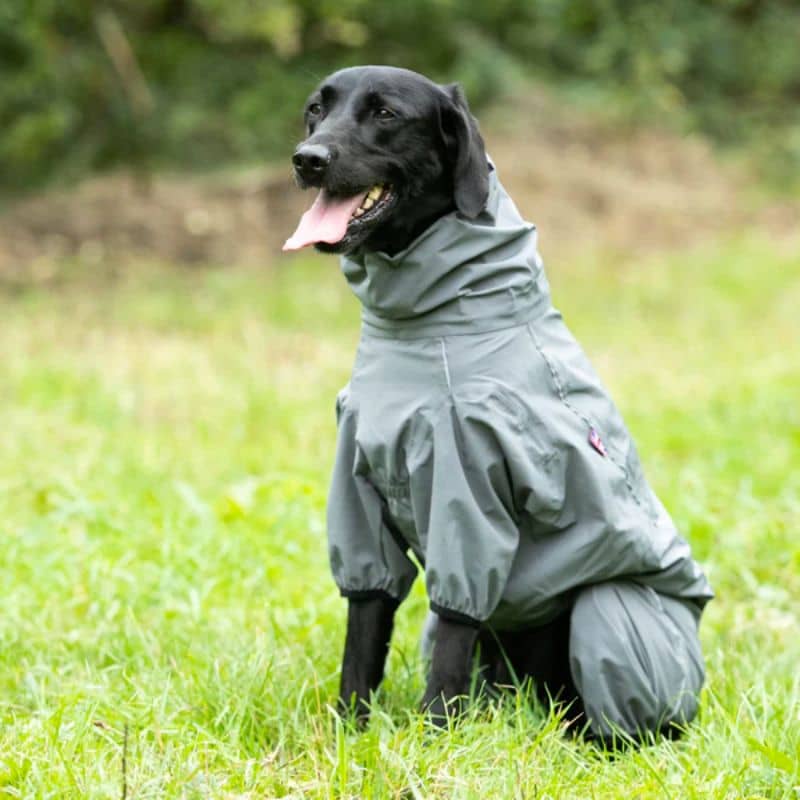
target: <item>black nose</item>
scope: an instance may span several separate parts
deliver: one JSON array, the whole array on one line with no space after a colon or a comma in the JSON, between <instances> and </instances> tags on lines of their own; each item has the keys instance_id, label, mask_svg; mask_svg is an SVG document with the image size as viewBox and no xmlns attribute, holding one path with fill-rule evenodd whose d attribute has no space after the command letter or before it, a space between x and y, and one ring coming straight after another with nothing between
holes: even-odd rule
<instances>
[{"instance_id":1,"label":"black nose","mask_svg":"<svg viewBox=\"0 0 800 800\"><path fill-rule=\"evenodd\" d=\"M292 158L292 162L296 170L302 177L310 180L316 178L321 180L332 158L332 154L329 148L323 145L317 144L303 144L298 147Z\"/></svg>"}]
</instances>

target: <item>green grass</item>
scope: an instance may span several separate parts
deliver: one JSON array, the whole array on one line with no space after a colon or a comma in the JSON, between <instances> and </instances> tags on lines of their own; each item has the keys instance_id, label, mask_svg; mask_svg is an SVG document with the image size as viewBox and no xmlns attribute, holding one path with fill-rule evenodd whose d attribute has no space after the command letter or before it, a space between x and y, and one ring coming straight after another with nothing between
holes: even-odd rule
<instances>
[{"instance_id":1,"label":"green grass","mask_svg":"<svg viewBox=\"0 0 800 800\"><path fill-rule=\"evenodd\" d=\"M561 265L549 252L555 299L612 390L637 440L650 478L688 537L718 591L701 628L709 672L700 719L680 743L666 742L612 759L562 737L559 722L521 698L474 713L452 732L431 736L414 710L424 685L415 642L426 604L421 584L401 611L387 676L370 728L360 735L337 725L332 714L345 611L326 569L324 505L334 437L333 395L346 380L357 335L357 311L333 260L287 259L272 270L171 271L145 264L112 283L89 279L78 264L63 266L63 285L0 296L0 798L121 798L124 751L128 798L384 797L391 798L797 798L800 787L800 278L799 243L779 244L755 235L637 264L598 257Z\"/></svg>"}]
</instances>

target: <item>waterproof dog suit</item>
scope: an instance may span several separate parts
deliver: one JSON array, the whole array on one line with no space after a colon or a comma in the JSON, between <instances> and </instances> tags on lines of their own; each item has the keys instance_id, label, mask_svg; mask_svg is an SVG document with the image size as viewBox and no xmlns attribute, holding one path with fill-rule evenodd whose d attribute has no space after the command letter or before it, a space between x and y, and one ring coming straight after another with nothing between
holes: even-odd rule
<instances>
[{"instance_id":1,"label":"waterproof dog suit","mask_svg":"<svg viewBox=\"0 0 800 800\"><path fill-rule=\"evenodd\" d=\"M487 205L475 221L454 212L439 219L403 251L392 256L363 250L342 258L342 272L362 304L362 331L351 379L337 399L338 442L328 506L329 555L333 574L343 596L366 597L382 592L401 602L418 573L411 553L423 567L430 605L435 614L505 631L537 627L571 609L570 667L594 731L604 735L617 727L631 733L693 718L704 675L696 628L702 608L713 593L684 540L647 483L633 443L613 403L553 304L537 248L535 227L522 219L492 170Z\"/></svg>"}]
</instances>

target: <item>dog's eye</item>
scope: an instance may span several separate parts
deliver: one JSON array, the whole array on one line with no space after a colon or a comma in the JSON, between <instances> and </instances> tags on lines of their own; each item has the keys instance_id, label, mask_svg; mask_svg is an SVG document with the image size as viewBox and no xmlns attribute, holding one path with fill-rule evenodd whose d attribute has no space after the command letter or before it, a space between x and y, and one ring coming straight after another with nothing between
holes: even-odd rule
<instances>
[{"instance_id":1,"label":"dog's eye","mask_svg":"<svg viewBox=\"0 0 800 800\"><path fill-rule=\"evenodd\" d=\"M321 105L318 103L312 103L307 110L309 116L317 116L321 113L322 109Z\"/></svg>"},{"instance_id":2,"label":"dog's eye","mask_svg":"<svg viewBox=\"0 0 800 800\"><path fill-rule=\"evenodd\" d=\"M396 115L390 109L385 107L381 107L374 112L375 118L381 120L386 120L394 118Z\"/></svg>"}]
</instances>

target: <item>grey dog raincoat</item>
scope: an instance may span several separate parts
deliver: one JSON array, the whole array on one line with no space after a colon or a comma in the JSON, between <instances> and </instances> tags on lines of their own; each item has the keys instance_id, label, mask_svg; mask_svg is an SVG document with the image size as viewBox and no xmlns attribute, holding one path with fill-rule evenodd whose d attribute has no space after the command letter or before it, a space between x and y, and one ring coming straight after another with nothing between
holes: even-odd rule
<instances>
[{"instance_id":1,"label":"grey dog raincoat","mask_svg":"<svg viewBox=\"0 0 800 800\"><path fill-rule=\"evenodd\" d=\"M411 553L423 567L431 608L440 615L511 630L544 624L568 607L577 589L620 577L702 607L713 594L690 549L646 481L633 443L615 406L554 306L538 252L535 226L524 221L492 171L486 209L473 221L455 212L441 218L396 256L361 250L342 259L342 271L363 306L361 335L351 379L337 399L338 442L328 506L329 556L334 576L343 596L356 597L382 592L400 601L407 595L417 572Z\"/></svg>"}]
</instances>

